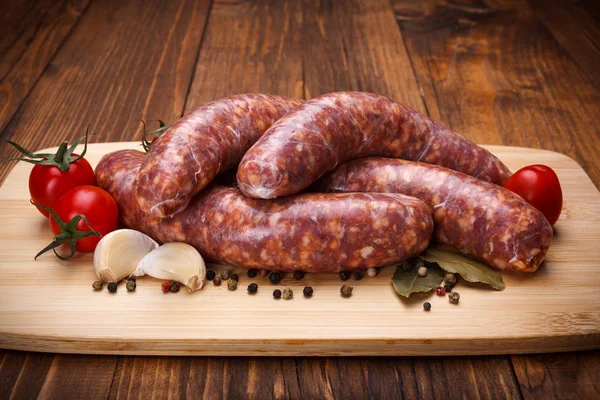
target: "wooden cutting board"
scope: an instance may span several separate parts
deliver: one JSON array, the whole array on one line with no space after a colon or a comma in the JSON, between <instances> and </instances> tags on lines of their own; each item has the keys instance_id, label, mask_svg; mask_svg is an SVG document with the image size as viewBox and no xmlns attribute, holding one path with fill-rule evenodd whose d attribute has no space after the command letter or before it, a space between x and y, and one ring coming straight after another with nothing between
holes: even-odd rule
<instances>
[{"instance_id":1,"label":"wooden cutting board","mask_svg":"<svg viewBox=\"0 0 600 400\"><path fill-rule=\"evenodd\" d=\"M130 293L121 284L117 293L94 292L90 286L96 278L90 253L62 263L49 253L34 261L35 253L52 240L47 220L30 205L27 183L31 165L22 162L17 164L0 189L2 224L0 235L0 347L20 350L75 353L180 355L428 355L530 353L600 348L600 194L580 166L565 155L547 151L512 147L486 146L513 170L532 163L545 163L557 171L564 191L564 210L555 228L555 239L545 263L537 273L523 276L505 275L506 289L501 292L460 282L456 289L461 295L460 305L450 305L448 298L427 294L414 295L407 301L396 295L390 283L393 267L383 268L377 277L347 282L355 287L351 298L341 298L339 291L342 282L334 274L309 274L299 283L288 274L277 288L291 287L295 292L293 300L275 300L272 296L273 287L265 277L251 279L239 268L240 284L237 291L228 291L226 283L217 288L209 281L203 290L190 295L186 292L162 294L159 280L140 278L136 292ZM91 144L86 157L94 166L103 154L117 149L140 148L138 143ZM303 285L311 285L315 292L311 299L302 298ZM251 282L259 283L257 295L248 295L245 287ZM431 301L432 311L423 312L423 301Z\"/></svg>"}]
</instances>

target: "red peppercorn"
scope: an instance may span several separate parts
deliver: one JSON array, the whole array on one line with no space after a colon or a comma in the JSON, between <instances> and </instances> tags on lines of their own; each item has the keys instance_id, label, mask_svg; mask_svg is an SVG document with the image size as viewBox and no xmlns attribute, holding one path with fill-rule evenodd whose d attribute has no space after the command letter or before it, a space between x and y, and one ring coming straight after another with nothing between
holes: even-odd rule
<instances>
[{"instance_id":1,"label":"red peppercorn","mask_svg":"<svg viewBox=\"0 0 600 400\"><path fill-rule=\"evenodd\" d=\"M161 286L163 293L168 293L170 290L172 283L169 281L164 281L161 285Z\"/></svg>"},{"instance_id":2,"label":"red peppercorn","mask_svg":"<svg viewBox=\"0 0 600 400\"><path fill-rule=\"evenodd\" d=\"M439 296L444 296L446 293L446 289L443 287L438 287L437 289L436 287L435 293Z\"/></svg>"}]
</instances>

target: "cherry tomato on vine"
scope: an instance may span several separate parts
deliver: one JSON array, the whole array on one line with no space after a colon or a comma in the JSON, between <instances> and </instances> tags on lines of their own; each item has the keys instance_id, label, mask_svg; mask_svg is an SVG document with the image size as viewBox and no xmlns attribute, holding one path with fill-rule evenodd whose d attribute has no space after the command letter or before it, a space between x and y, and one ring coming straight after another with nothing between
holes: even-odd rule
<instances>
[{"instance_id":1,"label":"cherry tomato on vine","mask_svg":"<svg viewBox=\"0 0 600 400\"><path fill-rule=\"evenodd\" d=\"M77 140L69 147L66 141L61 144L55 153L42 153L38 154L32 153L12 141L6 141L18 149L25 156L15 159L35 164L29 176L29 190L32 201L38 205L38 209L46 218L50 214L42 206L53 208L57 200L64 194L72 188L83 185L95 185L95 177L93 169L87 160L83 157L87 150L88 130L85 136ZM73 153L77 146L85 137L85 146L81 155Z\"/></svg>"},{"instance_id":2,"label":"cherry tomato on vine","mask_svg":"<svg viewBox=\"0 0 600 400\"><path fill-rule=\"evenodd\" d=\"M504 187L512 191L520 196L544 214L546 218L551 225L555 224L559 217L562 209L563 198L560 183L556 174L550 167L539 164L525 167L519 170L509 178Z\"/></svg>"},{"instance_id":3,"label":"cherry tomato on vine","mask_svg":"<svg viewBox=\"0 0 600 400\"><path fill-rule=\"evenodd\" d=\"M39 253L36 258L43 253L64 244L71 249L71 256L77 251L86 252L93 252L102 236L107 234L117 229L118 209L115 201L109 193L96 186L85 185L73 188L63 195L55 204L54 209L47 209L50 213L49 223L51 229L55 236L53 242ZM57 254L59 258L66 259L70 257L62 257Z\"/></svg>"}]
</instances>

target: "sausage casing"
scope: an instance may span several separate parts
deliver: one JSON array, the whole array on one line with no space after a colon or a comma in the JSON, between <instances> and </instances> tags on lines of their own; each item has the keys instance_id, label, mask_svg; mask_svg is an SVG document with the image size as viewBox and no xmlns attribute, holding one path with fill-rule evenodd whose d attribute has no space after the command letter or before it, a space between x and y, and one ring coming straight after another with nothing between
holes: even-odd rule
<instances>
[{"instance_id":1,"label":"sausage casing","mask_svg":"<svg viewBox=\"0 0 600 400\"><path fill-rule=\"evenodd\" d=\"M493 155L467 139L412 109L382 96L357 92L338 92L324 95L308 100L280 119L251 147L240 163L237 176L238 185L244 194L257 198L274 198L296 193L307 187L325 173L346 160L369 156L394 157L440 165L492 182L502 184L511 176L508 168Z\"/></svg>"},{"instance_id":2,"label":"sausage casing","mask_svg":"<svg viewBox=\"0 0 600 400\"><path fill-rule=\"evenodd\" d=\"M142 212L135 199L133 189L135 175L143 161L145 154L134 150L122 150L104 156L96 169L97 183L114 197L119 207L120 219L125 226L146 233L160 243L179 241L188 243L196 248L206 260L250 268L260 268L284 271L302 270L310 272L332 272L342 270L356 270L398 262L419 254L428 246L433 229L430 211L426 204L415 198L397 194L361 193L319 194L303 194L275 200L257 200L246 197L238 189L212 185L197 195L183 211L170 218L158 218Z\"/></svg>"},{"instance_id":3,"label":"sausage casing","mask_svg":"<svg viewBox=\"0 0 600 400\"><path fill-rule=\"evenodd\" d=\"M321 178L315 186L316 190L328 192L385 192L400 193L419 198L431 207L435 228L432 240L453 245L466 253L499 269L516 271L533 272L539 267L547 252L553 236L553 230L543 214L514 193L500 186L454 171L434 165L389 158L365 158L344 163Z\"/></svg>"},{"instance_id":4,"label":"sausage casing","mask_svg":"<svg viewBox=\"0 0 600 400\"><path fill-rule=\"evenodd\" d=\"M238 95L208 103L180 119L161 136L152 146L137 176L136 189L136 198L142 210L155 216L163 218L177 213L185 208L193 196L205 187L220 173L237 165L250 146L278 119L299 104L301 100L266 94L247 94Z\"/></svg>"}]
</instances>

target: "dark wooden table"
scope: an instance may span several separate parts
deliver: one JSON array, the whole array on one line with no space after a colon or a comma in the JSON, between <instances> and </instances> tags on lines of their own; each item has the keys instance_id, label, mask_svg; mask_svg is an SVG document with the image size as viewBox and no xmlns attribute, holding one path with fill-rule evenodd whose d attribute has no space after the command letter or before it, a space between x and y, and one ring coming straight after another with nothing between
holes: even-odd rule
<instances>
[{"instance_id":1,"label":"dark wooden table","mask_svg":"<svg viewBox=\"0 0 600 400\"><path fill-rule=\"evenodd\" d=\"M564 152L578 161L600 188L600 5L593 0L547 2L543 0L363 1L267 1L207 0L203 1L93 0L12 0L0 5L0 138L11 139L33 149L56 145L64 138L78 138L90 123L97 142L135 140L140 136L140 119L161 118L169 123L207 101L240 92L268 92L306 98L336 90L363 90L386 95L416 108L479 143L526 146ZM0 351L0 398L50 397L54 398L177 397L336 398L600 398L600 352L485 357L387 358L255 358L86 356ZM2 144L0 154L2 161L16 152ZM13 164L0 163L0 180L4 179ZM453 329L434 325L430 329Z\"/></svg>"}]
</instances>

